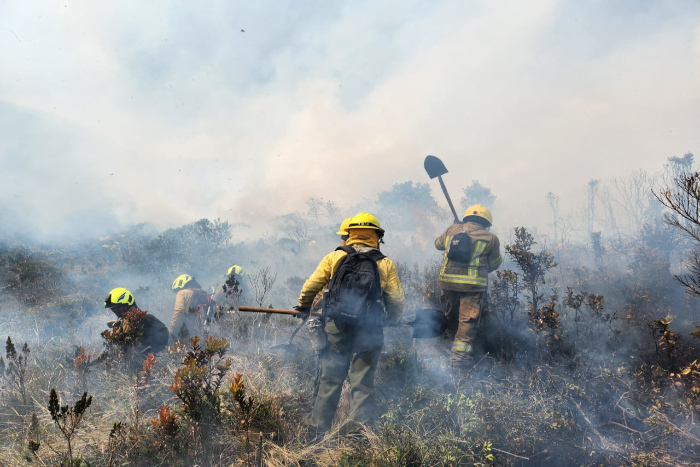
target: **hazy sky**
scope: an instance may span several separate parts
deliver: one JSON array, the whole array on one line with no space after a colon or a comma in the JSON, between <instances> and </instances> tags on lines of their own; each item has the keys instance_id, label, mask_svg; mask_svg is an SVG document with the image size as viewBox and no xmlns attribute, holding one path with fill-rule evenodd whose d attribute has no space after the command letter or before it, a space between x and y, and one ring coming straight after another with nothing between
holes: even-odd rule
<instances>
[{"instance_id":1,"label":"hazy sky","mask_svg":"<svg viewBox=\"0 0 700 467\"><path fill-rule=\"evenodd\" d=\"M582 192L588 180L625 175L635 168L659 170L668 156L700 151L700 1L406 1L152 1L121 0L117 2L0 0L0 222L4 232L18 230L42 237L72 233L77 225L86 235L105 226L145 222L174 226L207 216L254 224L303 207L307 197L323 197L351 205L405 180L428 182L421 162L427 153L440 156L450 171L445 179L454 199L473 178L492 188L505 210L501 217L507 224L528 209L546 209L545 193L552 191L566 199Z\"/></svg>"}]
</instances>

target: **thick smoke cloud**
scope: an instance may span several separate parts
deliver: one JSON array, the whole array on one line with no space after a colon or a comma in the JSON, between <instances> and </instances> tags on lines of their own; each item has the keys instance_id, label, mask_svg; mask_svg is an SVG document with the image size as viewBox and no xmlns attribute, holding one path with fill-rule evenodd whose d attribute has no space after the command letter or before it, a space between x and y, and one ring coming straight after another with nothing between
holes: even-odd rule
<instances>
[{"instance_id":1,"label":"thick smoke cloud","mask_svg":"<svg viewBox=\"0 0 700 467\"><path fill-rule=\"evenodd\" d=\"M565 198L578 194L589 179L625 174L638 167L656 171L667 157L700 147L700 4L688 2L572 2L543 0L527 2L357 2L331 5L326 2L147 2L5 2L0 4L0 181L3 234L18 233L43 238L96 234L115 225L148 221L168 227L208 216L255 224L302 207L310 196L354 203L404 180L427 181L421 165L425 154L441 155L451 172L447 182L454 195L475 178L492 188L502 202L504 225L514 225L546 208L545 192L553 191Z\"/></svg>"}]
</instances>

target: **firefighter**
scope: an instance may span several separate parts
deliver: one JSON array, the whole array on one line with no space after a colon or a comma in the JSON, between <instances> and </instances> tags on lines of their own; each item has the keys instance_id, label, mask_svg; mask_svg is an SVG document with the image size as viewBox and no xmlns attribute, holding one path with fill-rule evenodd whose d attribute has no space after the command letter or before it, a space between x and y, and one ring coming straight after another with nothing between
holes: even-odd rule
<instances>
[{"instance_id":1,"label":"firefighter","mask_svg":"<svg viewBox=\"0 0 700 467\"><path fill-rule=\"evenodd\" d=\"M379 251L379 244L384 232L375 216L368 213L360 213L350 220L347 231L349 235L346 246L340 247L323 258L315 271L304 284L298 302L297 311L308 312L316 296L329 285L328 295L324 300L325 330L327 337L327 347L319 352L321 370L319 388L310 414L306 419L309 439L315 439L330 429L339 401L344 381L348 378L350 386L350 409L345 429L352 432L360 426L356 423L369 423L377 416L374 405L375 377L378 359L384 342L383 325L397 323L403 311L404 293L393 262ZM340 284L332 279L337 272L339 278L344 277L348 267L358 263L355 259L363 255L367 258L379 258L373 266L379 277L373 277L373 282L376 286L376 299L361 302L368 311L372 306L372 313L367 313L367 319L358 321L332 318L335 314L331 312L329 298Z\"/></svg>"},{"instance_id":2,"label":"firefighter","mask_svg":"<svg viewBox=\"0 0 700 467\"><path fill-rule=\"evenodd\" d=\"M341 224L337 233L335 234L340 235L341 241L341 246L345 246L349 237L349 234L347 230L349 225L352 218L346 218Z\"/></svg>"},{"instance_id":3,"label":"firefighter","mask_svg":"<svg viewBox=\"0 0 700 467\"><path fill-rule=\"evenodd\" d=\"M246 292L245 279L245 273L242 267L238 265L234 265L230 267L225 275L226 279L224 283L218 286L212 297L217 304L217 309L223 312L235 310L243 303L243 298Z\"/></svg>"},{"instance_id":4,"label":"firefighter","mask_svg":"<svg viewBox=\"0 0 700 467\"><path fill-rule=\"evenodd\" d=\"M317 356L320 356L320 352L325 349L328 344L328 340L324 328L325 325L322 317L310 316L306 322L307 329L309 336L312 349L316 352ZM335 233L341 237L340 245L345 246L349 236L347 229L352 218L347 218L340 224L339 231ZM313 404L317 396L320 382L321 366L317 364L317 371L314 383L314 388L311 400ZM323 289L315 298L310 311L322 312L323 296Z\"/></svg>"},{"instance_id":5,"label":"firefighter","mask_svg":"<svg viewBox=\"0 0 700 467\"><path fill-rule=\"evenodd\" d=\"M484 320L483 312L489 272L496 270L502 262L499 238L488 231L492 223L492 214L485 206L477 204L469 207L464 214L463 222L451 225L435 242L435 248L444 251L439 277L439 285L441 289L441 299L448 322L448 331L453 340L450 351L452 369L458 373L470 368L473 364L473 347L478 325ZM457 248L470 244L465 258L451 259Z\"/></svg>"},{"instance_id":6,"label":"firefighter","mask_svg":"<svg viewBox=\"0 0 700 467\"><path fill-rule=\"evenodd\" d=\"M202 289L200 284L193 277L186 274L182 274L175 279L172 285L172 289L176 294L175 306L173 316L169 328L170 335L173 340L183 339L197 335L203 335L203 323L206 318L204 314L209 312L210 296Z\"/></svg>"},{"instance_id":7,"label":"firefighter","mask_svg":"<svg viewBox=\"0 0 700 467\"><path fill-rule=\"evenodd\" d=\"M338 232L335 233L340 236L340 245L345 246L349 237L348 226L352 218L350 217L342 221L339 228ZM313 311L321 311L323 294L323 290L321 290L314 300L311 309ZM311 318L310 321L316 318Z\"/></svg>"},{"instance_id":8,"label":"firefighter","mask_svg":"<svg viewBox=\"0 0 700 467\"><path fill-rule=\"evenodd\" d=\"M162 351L167 346L169 335L167 327L159 319L145 311L140 310L137 306L134 296L125 288L115 288L105 297L105 308L111 309L118 319L107 323L112 330L103 332L103 336L108 342L119 345L123 350L132 349L138 354L145 355Z\"/></svg>"}]
</instances>

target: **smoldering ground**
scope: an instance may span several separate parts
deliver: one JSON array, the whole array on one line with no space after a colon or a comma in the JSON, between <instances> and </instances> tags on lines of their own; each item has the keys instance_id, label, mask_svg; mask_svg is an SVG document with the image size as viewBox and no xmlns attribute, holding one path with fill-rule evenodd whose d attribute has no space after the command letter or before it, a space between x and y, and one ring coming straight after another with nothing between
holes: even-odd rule
<instances>
[{"instance_id":1,"label":"smoldering ground","mask_svg":"<svg viewBox=\"0 0 700 467\"><path fill-rule=\"evenodd\" d=\"M555 224L527 227L533 233L532 258L551 253L555 262L537 283L538 307L533 311L531 289L521 262L522 236L499 221L497 204L493 207L505 261L500 270L513 273L491 277L489 300L491 323L479 340L474 368L458 378L450 373L448 340L413 341L408 327L387 328L385 345L377 375L377 424L367 429L366 442L334 437L309 448L299 439L303 417L308 411L315 377L315 357L303 332L296 336L290 348L286 346L297 319L233 313L210 327L211 334L228 339L230 367L220 383L222 409L208 426L193 421L174 391L174 375L182 366L183 353L160 354L145 387L137 375L96 364L83 372L76 359L82 354L96 358L104 349L99 335L110 315L103 307L103 296L114 287L125 286L135 294L137 303L168 324L174 299L170 283L178 274L191 273L207 289L220 283L231 264L240 264L246 272L247 304L291 308L305 279L321 257L338 246L337 225L353 208L310 200L307 211L289 213L267 227L267 235L254 241L239 239L236 228L226 222L202 220L171 229L135 227L90 240L57 246L16 241L3 245L2 330L18 347L26 340L30 349L25 387L30 402L20 404L16 382L9 372L3 378L3 448L7 458L48 462L61 456L62 445L45 410L49 389L55 387L68 404L84 389L94 396L77 449L94 465L109 464L109 457L138 464L178 459L183 462L236 463L259 456L266 465L337 465L339 458L367 465L429 465L491 463L498 465L567 465L584 463L626 465L691 465L697 455L693 358L696 347L691 334L697 321L697 304L669 274L681 267L687 243L671 242L654 200L643 193L634 203L649 203L638 212L624 207L627 199L609 179L598 184L601 193L609 189L607 201L582 197L577 211L559 211ZM388 223L384 253L395 261L406 293L408 311L438 306L440 254L430 245L450 215L423 211L436 205L428 189L415 183L398 184L369 203L368 208ZM170 407L183 431L164 439L162 403ZM31 414L37 414L43 431L38 450L27 452ZM245 387L242 406L228 389L239 372ZM632 211L644 216L635 223L612 222L610 215L627 216ZM113 423L124 423L124 438L109 436ZM339 407L337 422L348 414L345 395ZM200 426L208 436L189 434L189 426ZM462 202L469 203L470 188L466 186ZM566 217L577 229L567 232ZM140 449L154 442L159 450ZM601 229L597 238L587 228ZM608 200L613 211L603 209ZM409 221L401 214L414 213Z\"/></svg>"}]
</instances>

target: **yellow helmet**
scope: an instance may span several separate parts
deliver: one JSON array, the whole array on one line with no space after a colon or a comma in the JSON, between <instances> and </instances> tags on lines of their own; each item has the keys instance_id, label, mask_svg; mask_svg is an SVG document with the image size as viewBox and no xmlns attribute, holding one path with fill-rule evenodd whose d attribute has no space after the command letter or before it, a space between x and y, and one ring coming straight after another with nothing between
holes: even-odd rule
<instances>
[{"instance_id":1,"label":"yellow helmet","mask_svg":"<svg viewBox=\"0 0 700 467\"><path fill-rule=\"evenodd\" d=\"M131 306L135 304L135 300L133 295L127 289L123 288L115 288L109 292L105 299L105 308L112 308L116 306L122 305Z\"/></svg>"},{"instance_id":2,"label":"yellow helmet","mask_svg":"<svg viewBox=\"0 0 700 467\"><path fill-rule=\"evenodd\" d=\"M346 218L341 224L337 233L337 235L339 235L343 236L348 235L348 234L347 230L349 225L352 218Z\"/></svg>"},{"instance_id":3,"label":"yellow helmet","mask_svg":"<svg viewBox=\"0 0 700 467\"><path fill-rule=\"evenodd\" d=\"M193 278L187 274L183 274L183 275L178 276L174 281L172 285L172 290L176 290L184 288L186 284L192 280Z\"/></svg>"},{"instance_id":4,"label":"yellow helmet","mask_svg":"<svg viewBox=\"0 0 700 467\"><path fill-rule=\"evenodd\" d=\"M380 226L378 219L373 215L369 213L363 212L353 217L348 225L348 229L359 228L363 228L374 229L379 232L380 237L384 234L384 230Z\"/></svg>"},{"instance_id":5,"label":"yellow helmet","mask_svg":"<svg viewBox=\"0 0 700 467\"><path fill-rule=\"evenodd\" d=\"M493 224L492 219L492 215L489 209L482 205L478 204L477 205L473 205L466 209L464 216L464 219L468 217L473 216L479 217L488 221L489 225Z\"/></svg>"},{"instance_id":6,"label":"yellow helmet","mask_svg":"<svg viewBox=\"0 0 700 467\"><path fill-rule=\"evenodd\" d=\"M237 265L232 265L228 270L226 275L229 276L232 274L235 274L241 277L243 277L245 274L242 267L241 267Z\"/></svg>"}]
</instances>

